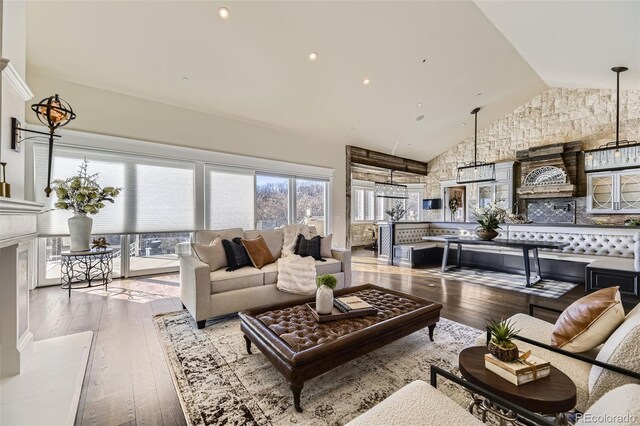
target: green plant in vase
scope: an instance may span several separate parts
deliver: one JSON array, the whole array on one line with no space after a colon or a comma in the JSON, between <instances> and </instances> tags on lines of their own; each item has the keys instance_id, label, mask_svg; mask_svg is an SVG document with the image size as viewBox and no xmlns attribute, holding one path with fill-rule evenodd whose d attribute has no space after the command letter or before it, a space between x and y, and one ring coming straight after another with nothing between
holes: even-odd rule
<instances>
[{"instance_id":1,"label":"green plant in vase","mask_svg":"<svg viewBox=\"0 0 640 426\"><path fill-rule=\"evenodd\" d=\"M521 330L516 330L512 323L508 320L501 320L499 321L492 318L487 323L487 328L491 335L491 339L488 343L488 349L490 353L500 360L506 362L512 362L518 359L519 353L517 345L513 341L513 340Z\"/></svg>"},{"instance_id":2,"label":"green plant in vase","mask_svg":"<svg viewBox=\"0 0 640 426\"><path fill-rule=\"evenodd\" d=\"M479 225L476 231L476 235L483 240L491 240L498 236L498 229L500 229L500 224L504 222L505 218L509 217L509 213L504 208L500 207L493 202L486 207L479 207L475 209L473 213L476 218Z\"/></svg>"},{"instance_id":3,"label":"green plant in vase","mask_svg":"<svg viewBox=\"0 0 640 426\"><path fill-rule=\"evenodd\" d=\"M324 274L317 276L316 283L318 288L316 292L316 311L320 314L328 314L332 313L334 300L333 291L337 285L337 280L335 276L330 274Z\"/></svg>"}]
</instances>

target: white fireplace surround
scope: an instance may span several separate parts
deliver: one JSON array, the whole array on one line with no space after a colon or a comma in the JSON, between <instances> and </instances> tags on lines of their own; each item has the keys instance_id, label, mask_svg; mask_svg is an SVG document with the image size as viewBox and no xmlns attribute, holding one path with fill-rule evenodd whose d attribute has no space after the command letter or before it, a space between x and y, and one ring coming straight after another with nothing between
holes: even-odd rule
<instances>
[{"instance_id":1,"label":"white fireplace surround","mask_svg":"<svg viewBox=\"0 0 640 426\"><path fill-rule=\"evenodd\" d=\"M42 204L0 197L0 424L23 425L73 425L75 419L93 336L91 331L34 342L32 333L29 328L29 292L34 282L36 225L37 214L42 210Z\"/></svg>"}]
</instances>

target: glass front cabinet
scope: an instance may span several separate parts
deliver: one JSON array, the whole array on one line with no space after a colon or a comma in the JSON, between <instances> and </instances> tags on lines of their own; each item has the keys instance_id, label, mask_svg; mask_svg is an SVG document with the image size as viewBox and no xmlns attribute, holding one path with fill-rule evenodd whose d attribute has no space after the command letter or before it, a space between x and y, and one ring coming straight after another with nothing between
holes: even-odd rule
<instances>
[{"instance_id":1,"label":"glass front cabinet","mask_svg":"<svg viewBox=\"0 0 640 426\"><path fill-rule=\"evenodd\" d=\"M497 205L512 212L514 202L513 193L513 172L514 162L496 163L496 180L492 182L479 183L477 197L479 207L486 207L493 202Z\"/></svg>"},{"instance_id":2,"label":"glass front cabinet","mask_svg":"<svg viewBox=\"0 0 640 426\"><path fill-rule=\"evenodd\" d=\"M587 180L587 212L595 214L635 214L640 213L640 170L628 170L628 171L593 173L588 175Z\"/></svg>"}]
</instances>

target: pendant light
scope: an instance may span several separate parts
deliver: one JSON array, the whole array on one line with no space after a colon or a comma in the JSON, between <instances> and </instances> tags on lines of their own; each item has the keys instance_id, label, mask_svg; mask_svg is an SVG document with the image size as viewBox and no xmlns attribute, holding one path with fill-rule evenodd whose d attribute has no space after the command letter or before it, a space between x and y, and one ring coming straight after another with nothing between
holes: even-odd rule
<instances>
[{"instance_id":1,"label":"pendant light","mask_svg":"<svg viewBox=\"0 0 640 426\"><path fill-rule=\"evenodd\" d=\"M611 69L616 75L616 140L603 145L596 149L585 151L584 163L585 169L585 173L626 169L640 168L640 145L635 141L630 141L626 140L620 141L619 134L620 88L620 73L627 71L627 67L618 66Z\"/></svg>"},{"instance_id":2,"label":"pendant light","mask_svg":"<svg viewBox=\"0 0 640 426\"><path fill-rule=\"evenodd\" d=\"M460 184L479 182L495 181L495 163L489 163L477 161L477 114L481 108L477 107L470 112L474 115L475 128L474 141L474 161L458 167L456 182Z\"/></svg>"},{"instance_id":3,"label":"pendant light","mask_svg":"<svg viewBox=\"0 0 640 426\"><path fill-rule=\"evenodd\" d=\"M375 182L374 192L376 198L401 199L408 199L408 190L407 185L397 184L393 184L393 170L391 170L390 182Z\"/></svg>"}]
</instances>

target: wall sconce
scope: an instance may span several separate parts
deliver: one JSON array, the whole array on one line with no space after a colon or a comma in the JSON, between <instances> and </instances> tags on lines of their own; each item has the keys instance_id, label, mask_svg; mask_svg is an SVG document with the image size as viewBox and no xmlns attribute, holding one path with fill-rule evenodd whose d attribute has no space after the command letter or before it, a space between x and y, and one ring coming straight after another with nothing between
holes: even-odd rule
<instances>
[{"instance_id":1,"label":"wall sconce","mask_svg":"<svg viewBox=\"0 0 640 426\"><path fill-rule=\"evenodd\" d=\"M12 149L19 152L22 140L20 132L26 132L49 136L48 173L47 187L43 190L48 198L52 191L50 187L52 165L53 145L54 138L59 138L60 136L55 134L55 130L66 125L72 120L76 118L76 114L73 111L70 105L56 94L55 95L42 99L39 103L31 105L31 108L35 113L39 121L49 128L49 133L31 130L20 127L20 122L13 117L11 121L12 125L11 139Z\"/></svg>"}]
</instances>

